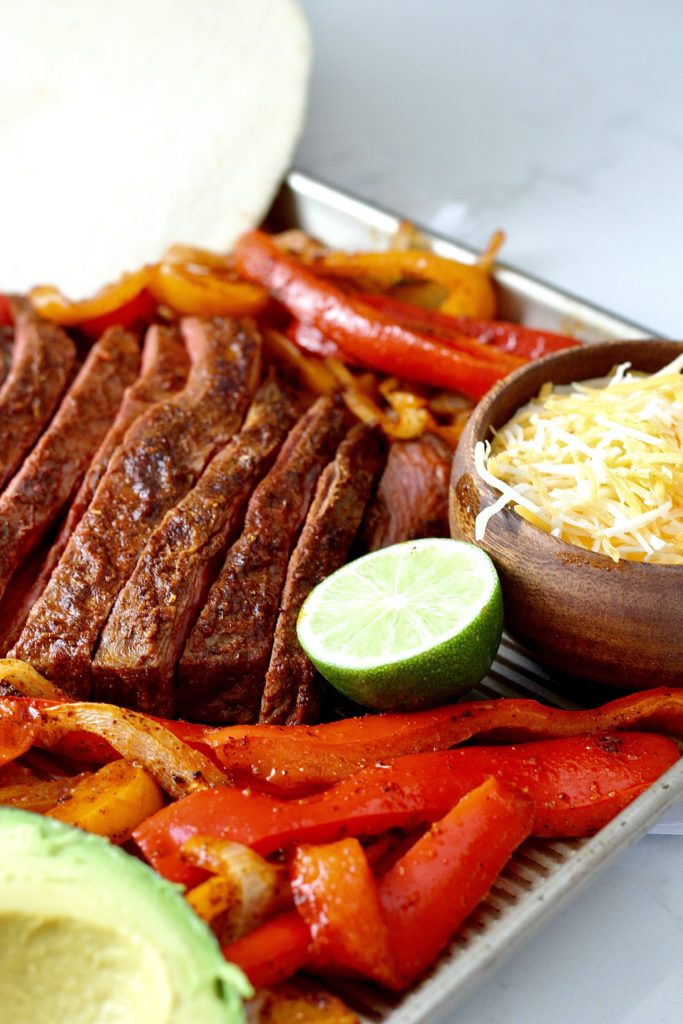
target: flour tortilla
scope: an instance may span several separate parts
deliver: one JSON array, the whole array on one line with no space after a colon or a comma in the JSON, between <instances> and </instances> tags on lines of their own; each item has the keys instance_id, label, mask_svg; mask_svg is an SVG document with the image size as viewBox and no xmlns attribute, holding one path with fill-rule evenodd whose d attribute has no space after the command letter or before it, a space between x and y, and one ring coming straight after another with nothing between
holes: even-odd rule
<instances>
[{"instance_id":1,"label":"flour tortilla","mask_svg":"<svg viewBox=\"0 0 683 1024\"><path fill-rule=\"evenodd\" d=\"M293 0L9 0L0 6L0 291L24 291L38 283L54 283L72 298L81 298L147 261L156 261L175 241L225 251L242 230L257 223L265 213L291 161L304 116L311 52L309 26Z\"/></svg>"}]
</instances>

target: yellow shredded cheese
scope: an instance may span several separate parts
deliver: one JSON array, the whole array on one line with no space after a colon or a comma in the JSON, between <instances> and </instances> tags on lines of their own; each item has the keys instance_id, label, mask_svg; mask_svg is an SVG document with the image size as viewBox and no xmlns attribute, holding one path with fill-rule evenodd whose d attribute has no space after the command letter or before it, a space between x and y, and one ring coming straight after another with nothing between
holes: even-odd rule
<instances>
[{"instance_id":1,"label":"yellow shredded cheese","mask_svg":"<svg viewBox=\"0 0 683 1024\"><path fill-rule=\"evenodd\" d=\"M496 433L491 444L480 442L475 449L475 464L479 475L502 495L494 504L478 513L474 539L482 539L489 518L510 503L520 515L565 541L612 557L667 564L683 564L683 354L654 375L632 373L629 364L620 365L606 381L576 383L565 389L548 385Z\"/></svg>"}]
</instances>

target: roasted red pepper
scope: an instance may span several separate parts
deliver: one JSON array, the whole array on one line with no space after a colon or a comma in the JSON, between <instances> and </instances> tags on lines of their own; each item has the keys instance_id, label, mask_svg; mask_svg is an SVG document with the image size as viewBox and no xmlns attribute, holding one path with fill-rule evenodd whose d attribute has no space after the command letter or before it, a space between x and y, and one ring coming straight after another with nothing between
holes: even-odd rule
<instances>
[{"instance_id":1,"label":"roasted red pepper","mask_svg":"<svg viewBox=\"0 0 683 1024\"><path fill-rule=\"evenodd\" d=\"M362 846L356 838L350 837L336 842L320 845L301 845L295 850L290 866L291 885L296 906L309 928L312 939L309 962L315 968L364 976L390 988L397 988L399 983L390 946L389 932L382 914L375 879Z\"/></svg>"},{"instance_id":2,"label":"roasted red pepper","mask_svg":"<svg viewBox=\"0 0 683 1024\"><path fill-rule=\"evenodd\" d=\"M388 928L389 943L398 982L394 987L403 988L433 963L450 938L465 919L485 897L512 854L531 832L534 820L534 807L529 799L492 777L468 794L447 814L430 828L379 880L377 893L382 916Z\"/></svg>"},{"instance_id":3,"label":"roasted red pepper","mask_svg":"<svg viewBox=\"0 0 683 1024\"><path fill-rule=\"evenodd\" d=\"M38 734L40 723L40 716L30 705L20 704L10 699L0 697L0 765L12 761L31 748Z\"/></svg>"},{"instance_id":4,"label":"roasted red pepper","mask_svg":"<svg viewBox=\"0 0 683 1024\"><path fill-rule=\"evenodd\" d=\"M456 348L463 337L475 339L479 342L530 360L537 359L556 351L579 345L579 341L564 335L536 329L505 321L479 319L468 316L454 316L438 311L417 307L380 293L369 293L363 296L365 302L404 326L427 334L447 342L451 339Z\"/></svg>"},{"instance_id":5,"label":"roasted red pepper","mask_svg":"<svg viewBox=\"0 0 683 1024\"><path fill-rule=\"evenodd\" d=\"M0 294L0 326L11 326L14 322L12 314L11 303L9 297L1 292Z\"/></svg>"},{"instance_id":6,"label":"roasted red pepper","mask_svg":"<svg viewBox=\"0 0 683 1024\"><path fill-rule=\"evenodd\" d=\"M252 983L271 984L302 966L317 972L359 976L400 991L433 962L458 927L484 897L516 848L530 834L534 818L533 802L490 777L461 800L420 838L376 880L364 850L357 838L350 837L326 844L297 846L290 863L290 875L295 904L308 930L304 933L289 913L273 919L246 939L223 948L226 957L244 968Z\"/></svg>"},{"instance_id":7,"label":"roasted red pepper","mask_svg":"<svg viewBox=\"0 0 683 1024\"><path fill-rule=\"evenodd\" d=\"M417 331L456 349L467 348L469 340L473 339L479 344L516 355L526 360L534 360L563 349L576 346L581 343L569 337L504 321L484 321L465 316L457 317L411 305L379 293L362 293L363 302L388 316L396 323L411 330ZM312 324L295 321L288 331L289 337L305 352L322 357L348 359L336 343Z\"/></svg>"},{"instance_id":8,"label":"roasted red pepper","mask_svg":"<svg viewBox=\"0 0 683 1024\"><path fill-rule=\"evenodd\" d=\"M223 952L227 960L238 965L244 972L255 989L271 986L285 980L308 963L311 940L310 930L298 912L294 909L275 916L245 936L223 947Z\"/></svg>"},{"instance_id":9,"label":"roasted red pepper","mask_svg":"<svg viewBox=\"0 0 683 1024\"><path fill-rule=\"evenodd\" d=\"M271 237L260 231L248 231L237 241L233 255L235 267L244 277L262 285L297 319L314 325L337 344L344 354L374 369L443 388L450 388L478 400L500 379L526 361L504 352L493 353L489 347L470 342L468 351L457 350L427 335L401 326L382 313L373 309L356 296L351 296L282 250Z\"/></svg>"},{"instance_id":10,"label":"roasted red pepper","mask_svg":"<svg viewBox=\"0 0 683 1024\"><path fill-rule=\"evenodd\" d=\"M226 788L196 792L166 807L140 825L133 837L146 857L161 874L175 881L191 884L199 880L199 875L178 856L181 845L192 835L206 835L232 839L265 854L303 842L330 842L344 835L370 836L394 827L411 828L421 823L430 823L447 813L459 799L492 774L531 797L536 808L534 834L550 837L588 835L594 833L666 771L680 757L676 743L665 737L644 733L631 733L618 736L579 736L504 747L471 747L411 755L366 768L316 796L287 801L259 792Z\"/></svg>"},{"instance_id":11,"label":"roasted red pepper","mask_svg":"<svg viewBox=\"0 0 683 1024\"><path fill-rule=\"evenodd\" d=\"M241 781L250 771L255 778L289 793L307 792L332 785L372 763L418 752L447 749L476 736L491 741L509 742L633 729L663 731L683 736L683 690L658 688L621 697L597 708L576 711L553 708L528 699L504 698L489 701L464 702L416 713L370 715L312 726L281 727L268 725L228 726L205 734L205 742L214 750L229 772L236 773Z\"/></svg>"}]
</instances>

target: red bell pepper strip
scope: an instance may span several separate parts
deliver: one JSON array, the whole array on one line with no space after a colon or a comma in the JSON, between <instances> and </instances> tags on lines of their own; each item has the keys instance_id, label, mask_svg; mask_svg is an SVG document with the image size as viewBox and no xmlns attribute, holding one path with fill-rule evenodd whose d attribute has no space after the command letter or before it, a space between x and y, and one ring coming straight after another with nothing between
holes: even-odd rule
<instances>
[{"instance_id":1,"label":"red bell pepper strip","mask_svg":"<svg viewBox=\"0 0 683 1024\"><path fill-rule=\"evenodd\" d=\"M398 978L397 988L404 988L432 964L459 926L484 898L514 851L531 833L534 817L534 807L530 800L493 778L489 778L468 794L447 814L429 829L378 882L377 893L383 917L388 927L389 944Z\"/></svg>"},{"instance_id":2,"label":"red bell pepper strip","mask_svg":"<svg viewBox=\"0 0 683 1024\"><path fill-rule=\"evenodd\" d=\"M267 794L227 787L196 792L165 807L142 823L132 836L151 864L167 879L193 885L199 880L195 870L181 860L179 849L193 835L217 836L246 844L263 854L304 842L330 842L344 835L369 836L397 827L407 829L436 820L450 810L460 798L492 774L532 797L536 808L534 834L549 837L592 835L661 775L680 757L676 744L668 738L646 733L630 733L618 736L577 736L506 747L470 747L404 756L388 763L370 766L324 792L295 800L283 800Z\"/></svg>"},{"instance_id":3,"label":"red bell pepper strip","mask_svg":"<svg viewBox=\"0 0 683 1024\"><path fill-rule=\"evenodd\" d=\"M567 710L550 707L532 700L511 698L458 703L420 712L369 715L311 726L284 726L262 725L228 726L205 733L205 743L213 749L230 774L235 772L242 781L247 773L287 793L296 794L333 785L370 764L408 754L449 748L476 736L491 741L509 742L633 729L667 732L683 736L683 690L659 688L617 698L595 709Z\"/></svg>"},{"instance_id":4,"label":"red bell pepper strip","mask_svg":"<svg viewBox=\"0 0 683 1024\"><path fill-rule=\"evenodd\" d=\"M455 317L436 311L410 305L383 294L361 293L358 297L368 305L405 327L425 334L456 349L466 348L469 339L498 350L510 353L531 361L560 350L577 346L580 342L572 338L503 321L483 321L464 316ZM348 359L336 343L311 324L295 320L288 330L289 338L305 352L322 357Z\"/></svg>"},{"instance_id":5,"label":"red bell pepper strip","mask_svg":"<svg viewBox=\"0 0 683 1024\"><path fill-rule=\"evenodd\" d=\"M362 846L356 838L351 837L332 843L317 845L306 844L297 847L290 864L290 878L295 904L309 928L313 940L310 953L310 964L313 968L364 976L392 989L399 987L387 925L382 914L375 879Z\"/></svg>"},{"instance_id":6,"label":"red bell pepper strip","mask_svg":"<svg viewBox=\"0 0 683 1024\"><path fill-rule=\"evenodd\" d=\"M448 814L432 826L377 882L360 841L349 837L330 844L297 846L290 863L290 878L299 921L290 913L281 914L245 938L222 948L226 958L240 965L256 988L281 981L303 966L316 972L362 976L391 989L401 990L432 963L456 929L487 893L512 853L531 832L534 814L532 801L491 778L463 798Z\"/></svg>"},{"instance_id":7,"label":"red bell pepper strip","mask_svg":"<svg viewBox=\"0 0 683 1024\"><path fill-rule=\"evenodd\" d=\"M367 304L408 328L426 333L446 342L451 338L453 346L458 347L464 337L476 340L480 343L531 360L580 344L578 340L561 334L535 329L506 321L477 319L469 316L452 316L442 312L414 306L382 293L368 293L363 295L363 299Z\"/></svg>"},{"instance_id":8,"label":"red bell pepper strip","mask_svg":"<svg viewBox=\"0 0 683 1024\"><path fill-rule=\"evenodd\" d=\"M495 357L489 348L472 341L468 352L456 350L425 334L402 327L381 312L374 310L357 297L348 295L333 283L316 275L312 270L284 251L264 231L248 231L238 239L233 254L235 268L243 276L262 285L297 319L315 326L334 341L345 354L374 369L435 386L459 391L476 400L481 398L498 380L526 362L508 353L498 352Z\"/></svg>"},{"instance_id":9,"label":"red bell pepper strip","mask_svg":"<svg viewBox=\"0 0 683 1024\"><path fill-rule=\"evenodd\" d=\"M11 326L14 321L13 319L11 305L9 297L5 293L0 293L0 326Z\"/></svg>"},{"instance_id":10,"label":"red bell pepper strip","mask_svg":"<svg viewBox=\"0 0 683 1024\"><path fill-rule=\"evenodd\" d=\"M29 706L17 703L11 699L0 697L0 766L14 760L30 749L34 742L40 728L40 718L37 712Z\"/></svg>"},{"instance_id":11,"label":"red bell pepper strip","mask_svg":"<svg viewBox=\"0 0 683 1024\"><path fill-rule=\"evenodd\" d=\"M273 985L285 980L308 963L311 933L303 919L296 910L290 910L275 916L245 936L222 947L222 951L226 959L240 967L256 990Z\"/></svg>"}]
</instances>

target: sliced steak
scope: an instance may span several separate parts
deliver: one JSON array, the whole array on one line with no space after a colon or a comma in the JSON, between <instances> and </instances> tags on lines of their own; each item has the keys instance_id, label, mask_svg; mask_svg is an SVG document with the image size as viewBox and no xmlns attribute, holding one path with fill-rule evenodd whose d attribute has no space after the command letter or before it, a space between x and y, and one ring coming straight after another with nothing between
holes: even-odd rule
<instances>
[{"instance_id":1,"label":"sliced steak","mask_svg":"<svg viewBox=\"0 0 683 1024\"><path fill-rule=\"evenodd\" d=\"M0 384L3 383L10 371L14 349L14 327L3 325L0 328Z\"/></svg>"},{"instance_id":2,"label":"sliced steak","mask_svg":"<svg viewBox=\"0 0 683 1024\"><path fill-rule=\"evenodd\" d=\"M149 328L146 334L141 361L140 374L127 390L115 420L94 457L42 566L29 588L24 593L21 608L17 608L17 617L23 627L31 608L41 594L67 546L68 541L89 505L112 455L123 439L128 429L148 408L181 389L186 382L189 368L189 356L179 332L170 328L156 325Z\"/></svg>"},{"instance_id":3,"label":"sliced steak","mask_svg":"<svg viewBox=\"0 0 683 1024\"><path fill-rule=\"evenodd\" d=\"M285 724L311 723L319 719L322 680L298 642L296 631L296 622L303 602L316 585L344 564L386 458L386 449L383 434L358 423L339 447L335 458L322 473L301 534L289 562L259 716L261 722Z\"/></svg>"},{"instance_id":4,"label":"sliced steak","mask_svg":"<svg viewBox=\"0 0 683 1024\"><path fill-rule=\"evenodd\" d=\"M139 361L139 346L135 336L119 328L111 328L92 348L85 362L61 403L49 426L0 497L0 598L4 592L13 574L37 546L72 496L119 408L124 391L136 375Z\"/></svg>"},{"instance_id":5,"label":"sliced steak","mask_svg":"<svg viewBox=\"0 0 683 1024\"><path fill-rule=\"evenodd\" d=\"M149 540L127 584L123 587L102 634L93 664L93 697L170 718L174 711L175 670L190 629L204 603L220 563L243 523L245 506L256 484L270 467L279 448L297 416L298 403L291 392L271 375L258 389L241 431L214 457L192 490L169 512Z\"/></svg>"},{"instance_id":6,"label":"sliced steak","mask_svg":"<svg viewBox=\"0 0 683 1024\"><path fill-rule=\"evenodd\" d=\"M64 528L65 538L60 534L62 549L87 508L107 467L113 453L120 444L129 428L147 409L182 389L186 383L190 364L187 350L179 333L170 327L155 325L148 329L145 337L139 376L127 390L117 416L103 443L94 458L70 508Z\"/></svg>"},{"instance_id":7,"label":"sliced steak","mask_svg":"<svg viewBox=\"0 0 683 1024\"><path fill-rule=\"evenodd\" d=\"M230 320L183 320L182 330L193 364L184 390L147 410L130 428L112 458L87 511L83 515L47 585L33 608L13 654L24 659L75 696L86 697L90 691L91 657L102 628L120 590L130 575L146 540L168 510L186 494L218 447L226 443L240 424L261 372L261 338L255 328Z\"/></svg>"},{"instance_id":8,"label":"sliced steak","mask_svg":"<svg viewBox=\"0 0 683 1024\"><path fill-rule=\"evenodd\" d=\"M229 551L223 567L185 647L179 666L175 708L180 715L208 721L252 721L258 714L288 560L308 509L320 472L332 456L343 433L343 411L329 399L321 398L302 416L288 436L272 469L256 488L248 504L243 531Z\"/></svg>"},{"instance_id":9,"label":"sliced steak","mask_svg":"<svg viewBox=\"0 0 683 1024\"><path fill-rule=\"evenodd\" d=\"M17 315L11 365L0 389L0 490L14 474L45 428L56 409L70 378L76 355L75 344L60 327L39 319L26 310L20 310Z\"/></svg>"},{"instance_id":10,"label":"sliced steak","mask_svg":"<svg viewBox=\"0 0 683 1024\"><path fill-rule=\"evenodd\" d=\"M376 550L394 543L430 536L449 536L448 511L448 493L452 454L445 442L435 435L426 435L412 440L392 442L385 469L362 528L364 550Z\"/></svg>"},{"instance_id":11,"label":"sliced steak","mask_svg":"<svg viewBox=\"0 0 683 1024\"><path fill-rule=\"evenodd\" d=\"M4 657L16 642L27 619L35 597L36 581L40 575L51 547L50 540L54 539L52 530L13 575L0 602L0 657Z\"/></svg>"}]
</instances>

